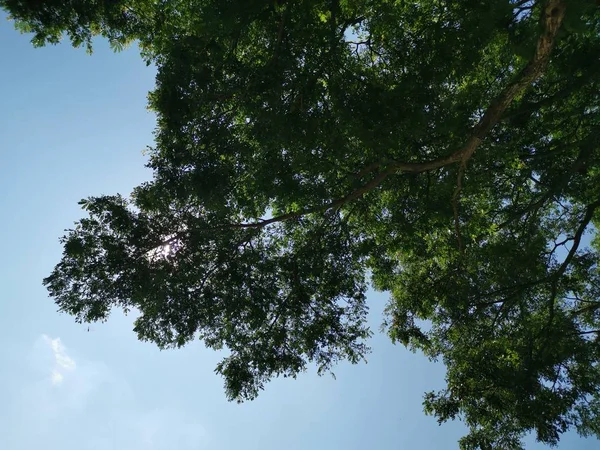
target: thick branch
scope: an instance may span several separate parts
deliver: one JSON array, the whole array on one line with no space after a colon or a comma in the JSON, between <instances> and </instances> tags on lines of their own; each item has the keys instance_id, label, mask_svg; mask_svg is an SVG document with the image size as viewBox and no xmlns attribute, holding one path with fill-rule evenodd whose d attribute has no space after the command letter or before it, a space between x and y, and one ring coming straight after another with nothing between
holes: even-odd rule
<instances>
[{"instance_id":1,"label":"thick branch","mask_svg":"<svg viewBox=\"0 0 600 450\"><path fill-rule=\"evenodd\" d=\"M550 0L542 12L543 16L544 31L538 40L534 56L524 69L520 72L515 81L505 88L496 99L494 99L482 117L472 130L471 134L463 146L450 155L425 162L416 163L391 161L383 163L372 163L356 174L354 178L360 178L379 169L383 169L373 179L359 188L342 197L325 204L304 209L300 211L284 214L265 220L249 223L231 223L202 231L212 231L220 229L243 228L262 228L271 224L298 218L311 213L322 212L338 207L361 197L366 193L378 187L388 176L400 172L420 173L437 169L458 162L466 162L473 154L486 134L494 127L515 97L523 91L542 74L549 60L555 38L564 17L565 7L563 0Z\"/></svg>"},{"instance_id":2,"label":"thick branch","mask_svg":"<svg viewBox=\"0 0 600 450\"><path fill-rule=\"evenodd\" d=\"M469 138L461 148L448 157L417 165L411 171L422 171L424 165L426 170L432 170L446 165L455 162L468 160L476 150L484 137L496 124L517 95L523 91L542 74L548 63L555 39L564 17L565 7L562 0L550 0L543 12L544 31L538 40L534 56L524 69L520 72L515 81L504 89L497 98L493 100L483 116L474 128ZM398 164L398 171L405 171L413 165Z\"/></svg>"},{"instance_id":3,"label":"thick branch","mask_svg":"<svg viewBox=\"0 0 600 450\"><path fill-rule=\"evenodd\" d=\"M545 28L537 43L536 51L532 59L519 74L514 82L505 88L491 104L483 116L473 129L471 135L462 147L450 155L430 161L420 163L392 162L372 180L360 188L341 198L327 204L310 208L297 212L282 215L266 220L253 223L239 224L232 224L231 227L244 228L259 228L274 223L299 217L303 215L326 210L340 206L359 197L380 185L390 175L397 172L408 172L417 173L434 170L461 161L466 161L472 156L484 137L499 120L516 96L523 91L542 74L549 60L555 38L564 17L565 6L561 0L550 0L543 12L543 21ZM372 163L355 176L359 178L382 167L384 163Z\"/></svg>"}]
</instances>

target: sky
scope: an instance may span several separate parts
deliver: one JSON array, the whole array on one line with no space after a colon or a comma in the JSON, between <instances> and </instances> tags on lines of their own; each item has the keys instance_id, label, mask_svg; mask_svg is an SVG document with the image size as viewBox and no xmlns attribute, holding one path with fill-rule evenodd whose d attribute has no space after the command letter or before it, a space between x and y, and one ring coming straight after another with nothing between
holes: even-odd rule
<instances>
[{"instance_id":1,"label":"sky","mask_svg":"<svg viewBox=\"0 0 600 450\"><path fill-rule=\"evenodd\" d=\"M115 312L105 324L77 325L71 317L59 314L40 281L49 274L62 252L57 238L83 215L76 201L91 195L126 193L152 175L144 166L143 149L153 141L154 116L146 110L146 96L154 82L154 68L145 66L134 48L114 55L102 41L97 42L92 56L67 44L34 50L27 36L20 35L0 15L0 203L3 250L0 267L0 449L5 450L229 450L241 448L248 450L355 450L372 449L453 450L466 429L458 422L438 426L434 418L422 414L422 394L443 387L444 367L392 343L378 331L387 295L370 293L370 321L375 331L367 364L337 366L335 381L331 376L318 377L313 369L295 380L272 381L256 401L241 404L227 402L220 377L212 371L223 355L205 349L200 341L180 350L158 351L153 345L139 342L132 330L132 318ZM598 442L567 434L558 449L597 450ZM527 449L542 449L530 439Z\"/></svg>"}]
</instances>

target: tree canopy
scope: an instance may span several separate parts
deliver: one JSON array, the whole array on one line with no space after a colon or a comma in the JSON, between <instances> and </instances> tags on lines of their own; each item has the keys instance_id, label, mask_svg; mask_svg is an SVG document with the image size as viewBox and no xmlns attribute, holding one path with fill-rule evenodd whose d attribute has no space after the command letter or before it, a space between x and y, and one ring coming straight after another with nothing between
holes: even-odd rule
<instances>
[{"instance_id":1,"label":"tree canopy","mask_svg":"<svg viewBox=\"0 0 600 450\"><path fill-rule=\"evenodd\" d=\"M533 431L539 441L555 445L563 432L573 428L585 436L600 436L600 240L595 229L600 223L600 7L592 0L69 0L0 0L22 31L33 32L33 44L56 43L66 34L74 45L91 48L93 35L105 36L116 48L137 40L147 62L157 67L156 85L148 100L159 118L148 164L155 176L129 196L94 196L80 202L87 215L65 232L63 257L44 283L61 310L84 322L106 320L114 307L138 313L134 332L162 348L179 347L199 337L209 348L229 350L216 369L224 378L227 397L240 401L254 398L270 378L281 376L295 377L313 363L325 373L339 360L361 361L368 352L365 293L368 286L391 293L383 324L391 339L447 365L446 388L425 394L424 410L441 421L462 418L470 432L459 441L462 449L520 449L522 436Z\"/></svg>"}]
</instances>

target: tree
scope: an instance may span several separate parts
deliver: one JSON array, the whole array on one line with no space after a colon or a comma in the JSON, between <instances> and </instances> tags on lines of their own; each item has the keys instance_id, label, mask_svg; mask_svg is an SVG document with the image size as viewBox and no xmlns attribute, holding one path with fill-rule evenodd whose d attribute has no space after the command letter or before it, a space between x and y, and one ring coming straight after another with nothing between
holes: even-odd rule
<instances>
[{"instance_id":1,"label":"tree","mask_svg":"<svg viewBox=\"0 0 600 450\"><path fill-rule=\"evenodd\" d=\"M136 188L130 196L91 197L81 203L88 214L63 236L64 256L44 283L61 310L84 322L105 320L114 307L138 312L135 329L139 337L164 348L181 346L198 337L210 348L227 348L230 354L215 369L224 376L229 399L253 399L272 376L296 376L312 363L327 372L337 360L360 361L368 351L365 294L369 280L375 288L391 293L384 326L392 339L447 365L446 389L425 394L424 410L442 422L460 417L471 430L459 443L463 449L518 449L523 435L534 430L539 441L555 445L563 432L574 427L580 434L600 436L600 237L586 243L600 221L600 13L596 3L587 0L407 1L370 0L284 1L233 0L54 2L0 0L23 30L35 32L34 44L55 43L65 31L76 45L89 44L96 33L120 43L140 40L144 57L158 68L156 88L149 99L158 116L155 144L149 155L154 179Z\"/></svg>"}]
</instances>

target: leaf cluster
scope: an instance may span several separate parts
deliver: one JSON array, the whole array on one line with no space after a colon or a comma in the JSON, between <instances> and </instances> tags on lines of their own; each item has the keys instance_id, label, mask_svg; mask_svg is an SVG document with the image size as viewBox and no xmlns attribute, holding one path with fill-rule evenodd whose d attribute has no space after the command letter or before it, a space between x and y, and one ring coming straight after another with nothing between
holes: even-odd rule
<instances>
[{"instance_id":1,"label":"leaf cluster","mask_svg":"<svg viewBox=\"0 0 600 450\"><path fill-rule=\"evenodd\" d=\"M556 445L561 434L572 428L587 436L600 433L600 282L598 226L600 222L600 13L594 1L546 1L342 0L293 1L225 0L36 2L3 0L0 5L10 11L22 30L34 32L34 44L54 43L66 32L75 45L88 44L97 33L119 43L140 40L144 57L158 67L156 86L148 98L159 119L148 165L154 170L153 180L136 188L129 198L115 196L92 197L81 203L88 215L65 234L63 257L45 283L60 309L83 321L105 320L113 308L137 311L136 334L166 349L200 338L211 348L228 348L229 354L218 366L230 399L252 399L271 377L299 375L311 362L327 372L337 360L361 361L368 351L365 294L367 283L390 294L384 327L393 340L446 363L447 388L425 394L424 409L442 422L460 417L471 430L459 443L463 449L519 449L523 434L534 431L539 441Z\"/></svg>"}]
</instances>

